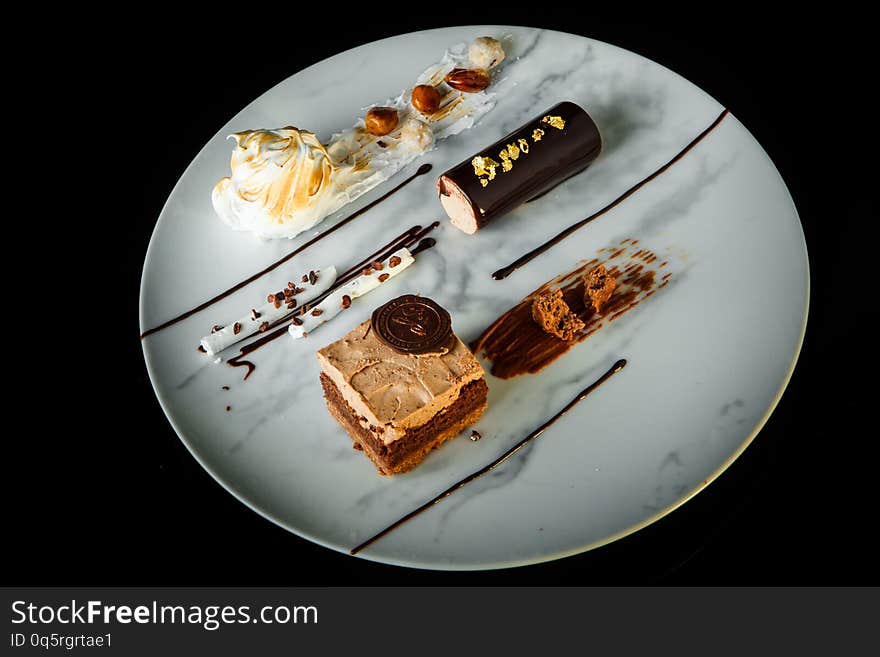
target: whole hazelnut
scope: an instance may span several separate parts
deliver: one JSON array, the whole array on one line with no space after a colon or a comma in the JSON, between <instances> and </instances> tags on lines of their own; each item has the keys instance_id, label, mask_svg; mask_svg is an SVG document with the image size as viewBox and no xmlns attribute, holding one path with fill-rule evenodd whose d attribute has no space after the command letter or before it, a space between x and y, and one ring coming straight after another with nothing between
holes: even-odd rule
<instances>
[{"instance_id":1,"label":"whole hazelnut","mask_svg":"<svg viewBox=\"0 0 880 657\"><path fill-rule=\"evenodd\" d=\"M490 78L486 71L482 69L472 69L454 68L445 76L445 80L448 85L456 90L468 93L475 93L486 89L490 83Z\"/></svg>"},{"instance_id":2,"label":"whole hazelnut","mask_svg":"<svg viewBox=\"0 0 880 657\"><path fill-rule=\"evenodd\" d=\"M412 90L411 101L416 110L423 114L428 115L435 113L439 108L441 100L441 96L435 87L428 85L418 85Z\"/></svg>"},{"instance_id":3,"label":"whole hazelnut","mask_svg":"<svg viewBox=\"0 0 880 657\"><path fill-rule=\"evenodd\" d=\"M382 136L391 132L398 124L398 114L396 109L388 107L372 107L367 113L365 119L365 124L369 133L376 136Z\"/></svg>"}]
</instances>

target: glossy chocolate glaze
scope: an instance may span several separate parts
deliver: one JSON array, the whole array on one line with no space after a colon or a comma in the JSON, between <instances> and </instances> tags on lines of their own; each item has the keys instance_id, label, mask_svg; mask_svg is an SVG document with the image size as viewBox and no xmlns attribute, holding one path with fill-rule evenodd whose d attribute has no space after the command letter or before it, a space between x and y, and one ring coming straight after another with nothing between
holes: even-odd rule
<instances>
[{"instance_id":1,"label":"glossy chocolate glaze","mask_svg":"<svg viewBox=\"0 0 880 657\"><path fill-rule=\"evenodd\" d=\"M146 330L140 335L141 339L175 324L216 303L275 269L302 252L306 249L362 215L395 193L416 178L429 172L432 168L431 163L425 163L414 173L396 186L384 194L353 213L315 237L301 245L292 251L256 273L195 307L153 328Z\"/></svg>"},{"instance_id":2,"label":"glossy chocolate glaze","mask_svg":"<svg viewBox=\"0 0 880 657\"><path fill-rule=\"evenodd\" d=\"M438 181L438 190L441 195L445 193L447 185L454 185L470 202L472 212L479 228L524 203L546 193L555 186L584 169L599 155L602 147L602 140L597 126L587 112L574 103L566 101L552 107L495 143L479 151L476 155L487 156L499 161L499 152L523 139L528 144L529 152L520 152L508 172L498 167L495 177L484 186L475 172L471 157L445 172ZM560 116L565 122L564 128L558 129L542 122L544 116ZM534 141L533 132L538 129L543 131L540 141Z\"/></svg>"},{"instance_id":3,"label":"glossy chocolate glaze","mask_svg":"<svg viewBox=\"0 0 880 657\"><path fill-rule=\"evenodd\" d=\"M474 480L499 466L533 440L539 437L544 431L606 381L625 367L628 362L624 359L620 359L596 381L579 392L577 396L552 417L513 446L496 459L477 471L460 480L433 498L349 551L353 556L380 539L407 521L430 508Z\"/></svg>"}]
</instances>

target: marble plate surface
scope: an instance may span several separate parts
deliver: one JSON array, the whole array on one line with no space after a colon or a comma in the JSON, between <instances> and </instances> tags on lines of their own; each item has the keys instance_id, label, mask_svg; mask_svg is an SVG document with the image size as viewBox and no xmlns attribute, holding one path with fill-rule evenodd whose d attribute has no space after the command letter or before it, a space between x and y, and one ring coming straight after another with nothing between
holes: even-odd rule
<instances>
[{"instance_id":1,"label":"marble plate surface","mask_svg":"<svg viewBox=\"0 0 880 657\"><path fill-rule=\"evenodd\" d=\"M501 468L477 480L360 553L359 557L388 563L439 569L483 569L533 563L586 551L644 527L700 492L742 452L766 422L788 382L803 339L808 305L808 258L797 211L781 177L762 148L732 113L683 158L607 213L501 282L489 275L570 224L598 210L671 159L723 112L718 102L677 74L640 56L602 42L558 32L506 26L472 26L401 35L352 49L292 75L248 105L208 142L179 179L157 221L145 261L139 304L142 332L180 314L257 271L378 196L427 160L435 169L280 268L215 305L143 340L144 357L158 400L178 435L201 465L242 502L274 522L312 541L344 553L463 477L491 461L549 417L623 356L630 364ZM432 296L452 313L454 331L467 342L539 284L629 237L670 261L671 285L580 344L539 374L502 380L489 376L489 409L477 425L483 439L475 443L463 435L436 451L411 474L381 478L325 410L314 351L346 333L380 304L404 292ZM316 132L321 139L351 124L362 108L398 93L450 46L483 35L509 35L511 46L494 109L470 130L448 140L387 182L297 239L264 242L226 228L212 212L211 188L228 173L231 145L225 136L237 130L293 124ZM230 322L302 272L331 264L343 269L406 228L444 217L434 190L435 176L559 101L568 99L588 109L603 133L605 150L589 170L475 235L465 236L445 220L433 234L439 242L407 271L304 340L281 339L255 354L256 372L244 382L242 372L196 352L199 338L214 324Z\"/></svg>"}]
</instances>

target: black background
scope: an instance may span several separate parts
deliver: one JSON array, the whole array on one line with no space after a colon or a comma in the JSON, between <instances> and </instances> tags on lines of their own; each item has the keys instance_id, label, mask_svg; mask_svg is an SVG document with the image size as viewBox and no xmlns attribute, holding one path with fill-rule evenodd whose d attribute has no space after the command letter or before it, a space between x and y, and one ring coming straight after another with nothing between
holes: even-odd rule
<instances>
[{"instance_id":1,"label":"black background","mask_svg":"<svg viewBox=\"0 0 880 657\"><path fill-rule=\"evenodd\" d=\"M69 191L47 185L30 197L28 215L60 253L45 289L78 301L51 320L49 329L65 328L66 344L30 342L25 356L45 362L40 368L16 368L21 408L7 409L26 420L6 437L8 583L89 585L568 584L855 584L880 582L871 530L877 514L877 429L866 421L877 385L872 382L874 282L869 275L878 213L874 193L877 109L864 95L876 74L867 64L876 60L856 15L771 18L719 6L688 18L667 15L612 17L541 7L528 11L468 8L418 16L398 8L393 20L368 24L365 17L312 21L309 7L281 18L278 6L255 23L247 6L220 24L171 14L141 15L45 44L53 65L41 68L38 86L52 98L41 126L59 131L48 161L73 184ZM147 377L138 336L137 303L142 262L157 215L180 174L206 141L241 107L282 79L341 50L390 35L429 27L486 22L533 25L583 34L629 49L679 72L720 101L756 136L782 173L800 212L811 260L812 292L806 341L793 378L775 413L746 453L701 495L647 529L593 552L542 565L481 573L441 573L389 567L351 558L308 543L262 519L225 492L189 455L161 412Z\"/></svg>"}]
</instances>

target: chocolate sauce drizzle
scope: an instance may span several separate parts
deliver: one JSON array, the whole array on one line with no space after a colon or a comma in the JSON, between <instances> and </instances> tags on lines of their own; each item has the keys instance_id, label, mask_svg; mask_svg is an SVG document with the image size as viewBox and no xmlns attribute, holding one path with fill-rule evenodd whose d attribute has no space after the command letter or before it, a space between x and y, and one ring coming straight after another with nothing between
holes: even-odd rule
<instances>
[{"instance_id":1,"label":"chocolate sauce drizzle","mask_svg":"<svg viewBox=\"0 0 880 657\"><path fill-rule=\"evenodd\" d=\"M730 111L724 109L714 121L669 161L650 175L634 185L608 204L593 214L569 226L547 241L522 256L512 263L494 272L491 276L496 280L502 280L518 269L560 242L570 235L595 219L609 211L645 185L660 175L682 158L721 123Z\"/></svg>"},{"instance_id":2,"label":"chocolate sauce drizzle","mask_svg":"<svg viewBox=\"0 0 880 657\"><path fill-rule=\"evenodd\" d=\"M383 537L407 521L438 503L459 489L481 476L491 471L503 463L530 442L538 437L561 417L606 381L625 367L627 363L626 359L620 359L596 381L584 389L562 409L536 429L497 458L482 468L460 480L427 502L412 511L362 543L350 550L350 554L354 555Z\"/></svg>"},{"instance_id":3,"label":"chocolate sauce drizzle","mask_svg":"<svg viewBox=\"0 0 880 657\"><path fill-rule=\"evenodd\" d=\"M417 177L427 173L433 168L429 162L420 166L417 171L387 192L350 215L265 268L197 306L153 328L144 331L140 336L141 340L147 336L169 327L203 310L216 303L275 269L303 251L365 213L398 191Z\"/></svg>"},{"instance_id":4,"label":"chocolate sauce drizzle","mask_svg":"<svg viewBox=\"0 0 880 657\"><path fill-rule=\"evenodd\" d=\"M287 333L289 321L292 317L304 315L341 286L361 275L363 269L375 261L384 261L401 248L417 245L409 250L414 255L435 245L436 239L423 237L440 225L438 220L425 227L416 225L405 231L385 245L339 275L333 285L319 296L274 323L269 329L276 329L262 335L257 339L241 347L237 355L226 361L230 367L246 367L247 371L242 380L246 380L256 368L256 364L243 358Z\"/></svg>"},{"instance_id":5,"label":"chocolate sauce drizzle","mask_svg":"<svg viewBox=\"0 0 880 657\"><path fill-rule=\"evenodd\" d=\"M598 250L599 257L591 259L573 270L559 275L539 287L489 325L470 346L474 354L481 355L491 362L491 374L503 380L521 375L537 373L565 354L573 347L636 307L668 284L672 274L668 272L660 279L663 266L652 265L658 258L650 249L637 247L638 240L625 239L616 244ZM531 306L536 296L559 289L571 312L583 322L583 327L575 333L573 338L567 341L545 331L532 317ZM616 287L598 312L585 295L585 277L600 264L607 268L607 274L616 280Z\"/></svg>"}]
</instances>

